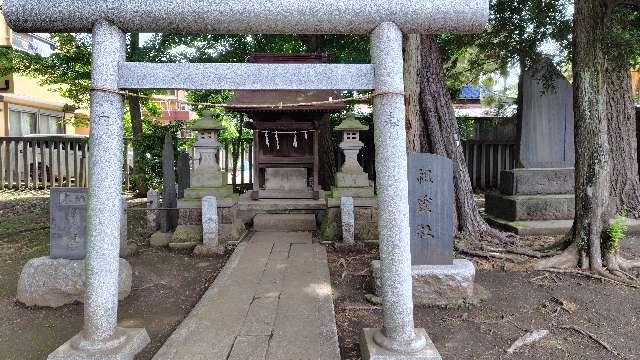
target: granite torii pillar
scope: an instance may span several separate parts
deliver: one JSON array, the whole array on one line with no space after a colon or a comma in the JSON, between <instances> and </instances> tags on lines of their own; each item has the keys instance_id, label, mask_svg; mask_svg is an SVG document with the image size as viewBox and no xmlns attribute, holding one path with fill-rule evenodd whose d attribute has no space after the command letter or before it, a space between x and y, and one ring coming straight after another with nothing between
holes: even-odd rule
<instances>
[{"instance_id":1,"label":"granite torii pillar","mask_svg":"<svg viewBox=\"0 0 640 360\"><path fill-rule=\"evenodd\" d=\"M108 90L128 89L147 89L326 90L374 90L374 113L378 188L381 267L384 327L379 330L365 329L362 345L364 359L439 359L424 330L414 328L409 238L408 189L404 122L402 33L432 34L445 32L470 33L481 31L488 19L488 0L288 0L257 1L235 0L136 0L126 1L104 0L51 0L4 0L3 12L11 29L20 32L94 32L92 109L91 152L101 153L90 161L89 237L87 264L87 288L84 331L49 356L56 359L95 358L96 351L109 352L119 358L130 358L148 338L142 328L126 335L117 325L117 226L119 206L108 206L120 200L123 96ZM124 32L243 34L371 34L373 64L152 64L124 62ZM145 12L138 11L143 4Z\"/></svg>"}]
</instances>

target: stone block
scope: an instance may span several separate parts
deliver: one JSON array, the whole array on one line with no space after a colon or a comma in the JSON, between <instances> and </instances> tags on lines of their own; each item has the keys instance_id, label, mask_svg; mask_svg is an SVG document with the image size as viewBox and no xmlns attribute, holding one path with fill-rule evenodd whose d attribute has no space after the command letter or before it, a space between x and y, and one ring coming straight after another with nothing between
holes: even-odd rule
<instances>
[{"instance_id":1,"label":"stone block","mask_svg":"<svg viewBox=\"0 0 640 360\"><path fill-rule=\"evenodd\" d=\"M379 237L378 223L377 220L374 222L356 222L355 227L355 239L359 241L378 241Z\"/></svg>"},{"instance_id":2,"label":"stone block","mask_svg":"<svg viewBox=\"0 0 640 360\"><path fill-rule=\"evenodd\" d=\"M86 252L87 232L86 234L87 214L87 188L52 188L50 200L50 256L53 258L59 258L75 260L84 259ZM126 202L123 198L122 203L120 234L121 241L120 248L121 255L126 252L127 238L127 229Z\"/></svg>"},{"instance_id":3,"label":"stone block","mask_svg":"<svg viewBox=\"0 0 640 360\"><path fill-rule=\"evenodd\" d=\"M359 222L364 223L369 223L373 221L372 216L372 208L368 207L356 207L355 210L355 220L357 224Z\"/></svg>"},{"instance_id":4,"label":"stone block","mask_svg":"<svg viewBox=\"0 0 640 360\"><path fill-rule=\"evenodd\" d=\"M29 260L24 266L18 282L17 295L17 300L28 306L36 306L57 307L67 304L84 301L85 260L53 259L49 257L40 257ZM132 268L126 260L120 258L119 267L119 289L118 296L121 301L128 296L131 290L132 280Z\"/></svg>"},{"instance_id":5,"label":"stone block","mask_svg":"<svg viewBox=\"0 0 640 360\"><path fill-rule=\"evenodd\" d=\"M334 208L328 208L326 213L322 220L320 231L320 237L322 241L328 241L337 242L342 240L342 234L340 230L341 226L340 212L340 208L332 207ZM356 225L354 236L357 238L357 227Z\"/></svg>"},{"instance_id":6,"label":"stone block","mask_svg":"<svg viewBox=\"0 0 640 360\"><path fill-rule=\"evenodd\" d=\"M179 214L178 225L197 225L201 224L201 219L202 215L201 213L201 209L189 208L179 208Z\"/></svg>"},{"instance_id":7,"label":"stone block","mask_svg":"<svg viewBox=\"0 0 640 360\"><path fill-rule=\"evenodd\" d=\"M220 187L226 185L225 181L225 174L218 169L214 167L201 167L195 169L191 171L190 178L190 183L192 187L196 188L200 188L213 187L211 188Z\"/></svg>"},{"instance_id":8,"label":"stone block","mask_svg":"<svg viewBox=\"0 0 640 360\"><path fill-rule=\"evenodd\" d=\"M198 207L201 205L193 206L192 202L195 201L199 202L203 197L208 196L213 196L217 198L222 207L222 200L228 198L232 199L236 199L237 195L233 193L233 189L231 185L225 185L227 186L213 187L199 187L193 186L185 190L185 197L178 204L189 204L189 207Z\"/></svg>"},{"instance_id":9,"label":"stone block","mask_svg":"<svg viewBox=\"0 0 640 360\"><path fill-rule=\"evenodd\" d=\"M341 197L341 220L343 240L343 244L348 245L353 245L355 242L354 236L355 214L354 206L353 202L353 198L349 197Z\"/></svg>"},{"instance_id":10,"label":"stone block","mask_svg":"<svg viewBox=\"0 0 640 360\"><path fill-rule=\"evenodd\" d=\"M151 235L150 241L150 245L154 247L162 247L166 246L170 243L173 236L173 233L169 232L168 233L164 233L160 231L156 231L155 233Z\"/></svg>"},{"instance_id":11,"label":"stone block","mask_svg":"<svg viewBox=\"0 0 640 360\"><path fill-rule=\"evenodd\" d=\"M78 345L83 341L81 333L75 336L61 346L48 356L47 360L94 360L98 359L103 360L131 360L150 343L150 339L145 329L141 328L129 328L117 327L114 338L122 340L115 346L99 350L81 350Z\"/></svg>"},{"instance_id":12,"label":"stone block","mask_svg":"<svg viewBox=\"0 0 640 360\"><path fill-rule=\"evenodd\" d=\"M181 225L176 228L171 240L170 243L202 243L203 240L202 227L201 225Z\"/></svg>"},{"instance_id":13,"label":"stone block","mask_svg":"<svg viewBox=\"0 0 640 360\"><path fill-rule=\"evenodd\" d=\"M336 175L336 183L337 187L341 188L358 187L370 187L370 182L367 174L363 172L354 174L355 173L351 173L337 172Z\"/></svg>"},{"instance_id":14,"label":"stone block","mask_svg":"<svg viewBox=\"0 0 640 360\"><path fill-rule=\"evenodd\" d=\"M542 168L540 169L517 169L502 171L500 175L501 179L500 188L501 193L508 195L533 195L556 194L570 194L574 192L575 178L575 168L550 168L546 169Z\"/></svg>"},{"instance_id":15,"label":"stone block","mask_svg":"<svg viewBox=\"0 0 640 360\"><path fill-rule=\"evenodd\" d=\"M259 214L254 217L254 230L259 231L314 231L317 227L315 214Z\"/></svg>"},{"instance_id":16,"label":"stone block","mask_svg":"<svg viewBox=\"0 0 640 360\"><path fill-rule=\"evenodd\" d=\"M508 196L496 193L487 193L485 196L486 201L485 208L486 213L491 216L501 218L510 221L539 220L562 220L573 219L575 212L575 203L574 196L569 194L561 195L520 195Z\"/></svg>"},{"instance_id":17,"label":"stone block","mask_svg":"<svg viewBox=\"0 0 640 360\"><path fill-rule=\"evenodd\" d=\"M369 198L375 196L375 192L373 187L366 185L368 186L362 187L332 187L332 192L331 196L338 199L346 196L356 198Z\"/></svg>"},{"instance_id":18,"label":"stone block","mask_svg":"<svg viewBox=\"0 0 640 360\"><path fill-rule=\"evenodd\" d=\"M230 224L234 222L237 218L238 213L238 209L237 207L227 208L220 208L220 206L218 210L219 216L219 223L224 224Z\"/></svg>"},{"instance_id":19,"label":"stone block","mask_svg":"<svg viewBox=\"0 0 640 360\"><path fill-rule=\"evenodd\" d=\"M247 231L243 223L239 221L237 221L232 224L219 224L219 240L220 244L224 244L231 241L238 241Z\"/></svg>"},{"instance_id":20,"label":"stone block","mask_svg":"<svg viewBox=\"0 0 640 360\"><path fill-rule=\"evenodd\" d=\"M265 189L270 190L282 190L286 191L297 190L307 190L307 169L303 168L267 168L265 172Z\"/></svg>"},{"instance_id":21,"label":"stone block","mask_svg":"<svg viewBox=\"0 0 640 360\"><path fill-rule=\"evenodd\" d=\"M416 265L412 266L413 289L413 295L414 303L420 305L440 306L455 305L462 305L472 300L474 290L475 268L473 264L469 260L463 259L454 259L452 265ZM380 296L380 261L376 260L371 263L373 277L377 295Z\"/></svg>"},{"instance_id":22,"label":"stone block","mask_svg":"<svg viewBox=\"0 0 640 360\"><path fill-rule=\"evenodd\" d=\"M415 329L416 336L420 336L426 338L426 344L424 348L418 352L402 353L388 350L377 344L374 340L374 336L380 329L365 328L364 327L360 344L360 348L363 360L442 360L442 358L431 340L424 329L420 328Z\"/></svg>"}]
</instances>

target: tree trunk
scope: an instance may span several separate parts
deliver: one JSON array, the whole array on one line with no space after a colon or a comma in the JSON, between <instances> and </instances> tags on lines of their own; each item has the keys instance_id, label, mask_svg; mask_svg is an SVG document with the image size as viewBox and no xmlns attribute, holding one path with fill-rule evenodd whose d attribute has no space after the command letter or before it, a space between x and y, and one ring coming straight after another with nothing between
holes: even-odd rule
<instances>
[{"instance_id":1,"label":"tree trunk","mask_svg":"<svg viewBox=\"0 0 640 360\"><path fill-rule=\"evenodd\" d=\"M576 150L574 242L582 253L581 259L588 259L588 265L583 260L582 267L588 267L597 274L602 272L601 236L611 215L609 208L609 151L607 118L606 114L605 71L606 59L604 49L606 33L605 25L606 11L606 3L601 0L575 0L573 62L574 85L575 141Z\"/></svg>"},{"instance_id":2,"label":"tree trunk","mask_svg":"<svg viewBox=\"0 0 640 360\"><path fill-rule=\"evenodd\" d=\"M458 132L458 128L452 102L449 94L446 90L443 66L439 49L433 35L422 35L420 40L421 44L420 95L420 104L423 120L423 130L425 134L425 145L421 150L447 157L453 161L456 214L454 221L458 230L469 242L478 244L482 240L498 242L505 242L506 234L491 228L481 216L473 197L473 192L468 170Z\"/></svg>"},{"instance_id":3,"label":"tree trunk","mask_svg":"<svg viewBox=\"0 0 640 360\"><path fill-rule=\"evenodd\" d=\"M335 183L335 178L337 166L335 153L336 145L333 140L330 125L330 116L326 115L318 124L319 147L319 177L318 182L322 189L326 190L330 190L332 185Z\"/></svg>"},{"instance_id":4,"label":"tree trunk","mask_svg":"<svg viewBox=\"0 0 640 360\"><path fill-rule=\"evenodd\" d=\"M422 115L420 109L420 73L421 65L420 42L420 36L416 34L410 34L405 36L404 59L405 57L404 68L405 90L406 120L407 146L407 153L417 152L421 152L425 145L425 133L423 129Z\"/></svg>"},{"instance_id":5,"label":"tree trunk","mask_svg":"<svg viewBox=\"0 0 640 360\"><path fill-rule=\"evenodd\" d=\"M628 66L607 62L606 73L606 105L608 129L608 140L610 148L611 168L610 197L610 205L612 213L620 213L636 219L640 217L640 180L638 173L637 142L635 108L632 95L630 74Z\"/></svg>"},{"instance_id":6,"label":"tree trunk","mask_svg":"<svg viewBox=\"0 0 640 360\"><path fill-rule=\"evenodd\" d=\"M138 196L145 196L148 190L145 183L142 181L144 171L140 166L139 156L141 156L138 142L142 134L142 119L140 99L137 95L140 93L136 90L131 90L132 96L128 96L129 109L131 120L132 134L133 168L133 172L136 191ZM139 47L140 37L139 33L132 33L130 42L129 61L139 61Z\"/></svg>"}]
</instances>

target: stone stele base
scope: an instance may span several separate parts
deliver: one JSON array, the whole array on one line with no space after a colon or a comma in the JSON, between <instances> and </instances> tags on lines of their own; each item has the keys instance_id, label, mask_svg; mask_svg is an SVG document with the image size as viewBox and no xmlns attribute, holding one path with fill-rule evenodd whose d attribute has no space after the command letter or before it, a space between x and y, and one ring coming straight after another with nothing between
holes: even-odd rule
<instances>
[{"instance_id":1,"label":"stone stele base","mask_svg":"<svg viewBox=\"0 0 640 360\"><path fill-rule=\"evenodd\" d=\"M28 306L56 307L84 300L84 287L85 267L84 260L52 259L48 257L40 257L29 260L24 266L18 282L17 295L17 300ZM118 296L121 301L129 295L132 285L132 269L128 262L121 258L119 264L119 289Z\"/></svg>"},{"instance_id":2,"label":"stone stele base","mask_svg":"<svg viewBox=\"0 0 640 360\"><path fill-rule=\"evenodd\" d=\"M472 300L474 292L475 266L469 260L463 259L454 259L452 265L428 265L412 266L413 290L414 303L420 305L442 306L455 305L462 305ZM380 297L380 260L373 260L371 266L376 289L376 294Z\"/></svg>"},{"instance_id":3,"label":"stone stele base","mask_svg":"<svg viewBox=\"0 0 640 360\"><path fill-rule=\"evenodd\" d=\"M94 360L98 359L103 360L133 360L135 355L139 353L146 345L150 343L150 339L145 329L141 328L127 328L117 327L115 337L122 339L117 346L102 350L92 351L79 349L77 344L82 341L81 334L78 334L61 346L48 356L47 360Z\"/></svg>"},{"instance_id":4,"label":"stone stele base","mask_svg":"<svg viewBox=\"0 0 640 360\"><path fill-rule=\"evenodd\" d=\"M373 336L380 329L365 328L363 331L360 343L360 347L363 360L441 360L442 358L431 340L424 329L421 328L415 329L416 334L424 336L426 340L426 346L420 351L412 353L402 353L390 351L381 347L374 341Z\"/></svg>"}]
</instances>

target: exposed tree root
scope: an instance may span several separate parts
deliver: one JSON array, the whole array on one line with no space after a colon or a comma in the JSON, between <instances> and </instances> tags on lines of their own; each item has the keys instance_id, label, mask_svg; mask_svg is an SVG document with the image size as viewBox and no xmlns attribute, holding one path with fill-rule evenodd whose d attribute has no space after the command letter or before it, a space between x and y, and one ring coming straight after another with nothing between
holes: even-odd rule
<instances>
[{"instance_id":1,"label":"exposed tree root","mask_svg":"<svg viewBox=\"0 0 640 360\"><path fill-rule=\"evenodd\" d=\"M620 278L611 274L612 273L604 272L601 274L597 274L590 272L584 271L577 269L559 269L549 268L547 269L536 269L539 271L558 273L574 274L592 278L604 281L608 281L619 284L627 286L634 288L640 288L640 283L629 281L623 278Z\"/></svg>"},{"instance_id":2,"label":"exposed tree root","mask_svg":"<svg viewBox=\"0 0 640 360\"><path fill-rule=\"evenodd\" d=\"M615 351L612 347L605 342L599 339L593 334L587 331L576 326L558 326L558 328L572 330L577 332L583 335L588 337L600 345L605 349L613 354L618 357L622 357L619 353Z\"/></svg>"},{"instance_id":3,"label":"exposed tree root","mask_svg":"<svg viewBox=\"0 0 640 360\"><path fill-rule=\"evenodd\" d=\"M521 263L525 261L519 256L497 252L477 250L467 248L457 245L456 250L460 253L477 257L490 258L503 260L507 260L511 261L515 263Z\"/></svg>"},{"instance_id":4,"label":"exposed tree root","mask_svg":"<svg viewBox=\"0 0 640 360\"><path fill-rule=\"evenodd\" d=\"M558 252L545 253L528 249L522 248L502 248L486 246L483 248L488 251L502 253L512 254L525 256L539 259L547 257L551 257L558 254Z\"/></svg>"},{"instance_id":5,"label":"exposed tree root","mask_svg":"<svg viewBox=\"0 0 640 360\"><path fill-rule=\"evenodd\" d=\"M580 255L578 250L575 245L571 245L561 253L552 257L541 259L533 263L533 268L537 270L554 269L573 269L577 268L580 262Z\"/></svg>"}]
</instances>

